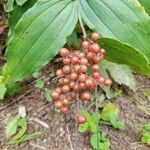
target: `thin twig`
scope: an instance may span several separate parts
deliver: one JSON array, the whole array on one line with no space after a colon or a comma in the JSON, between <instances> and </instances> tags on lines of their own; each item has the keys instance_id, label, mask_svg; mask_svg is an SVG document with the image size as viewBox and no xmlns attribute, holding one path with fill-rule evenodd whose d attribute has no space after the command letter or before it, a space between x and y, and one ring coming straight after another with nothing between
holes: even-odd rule
<instances>
[{"instance_id":1,"label":"thin twig","mask_svg":"<svg viewBox=\"0 0 150 150\"><path fill-rule=\"evenodd\" d=\"M83 38L86 39L87 37L87 36L83 23L80 13L79 6L77 6L77 10L79 19L79 21L83 35Z\"/></svg>"},{"instance_id":2,"label":"thin twig","mask_svg":"<svg viewBox=\"0 0 150 150\"><path fill-rule=\"evenodd\" d=\"M74 150L73 147L71 140L69 129L67 124L66 128L68 136L68 138L70 145L71 150Z\"/></svg>"}]
</instances>

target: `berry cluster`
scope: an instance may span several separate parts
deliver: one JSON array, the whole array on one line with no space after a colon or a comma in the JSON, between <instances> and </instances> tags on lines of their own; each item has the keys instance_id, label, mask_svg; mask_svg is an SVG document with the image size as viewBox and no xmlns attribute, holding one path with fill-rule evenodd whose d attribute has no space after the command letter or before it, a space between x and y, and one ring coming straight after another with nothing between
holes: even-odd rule
<instances>
[{"instance_id":1,"label":"berry cluster","mask_svg":"<svg viewBox=\"0 0 150 150\"><path fill-rule=\"evenodd\" d=\"M63 68L59 69L56 71L56 75L58 78L58 87L52 92L51 96L52 98L55 102L54 107L61 110L61 112L67 112L69 103L70 100L74 100L79 99L82 101L89 101L91 98L91 93L96 90L96 86L100 84L100 85L111 86L112 82L109 78L105 80L99 71L99 64L102 59L103 59L105 51L104 49L100 48L100 46L96 43L91 40L88 39L82 42L82 51L77 50L72 52L65 48L60 49L60 55L63 59L63 64L64 64ZM99 39L100 37L98 33L93 33L91 38L95 41ZM88 76L87 72L88 68L92 68L92 74ZM84 119L80 117L79 122L83 122Z\"/></svg>"}]
</instances>

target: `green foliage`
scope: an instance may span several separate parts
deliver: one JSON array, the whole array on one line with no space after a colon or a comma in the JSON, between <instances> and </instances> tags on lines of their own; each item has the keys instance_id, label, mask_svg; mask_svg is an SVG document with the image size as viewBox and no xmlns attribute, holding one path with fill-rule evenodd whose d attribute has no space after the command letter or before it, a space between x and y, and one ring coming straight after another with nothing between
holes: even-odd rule
<instances>
[{"instance_id":1,"label":"green foliage","mask_svg":"<svg viewBox=\"0 0 150 150\"><path fill-rule=\"evenodd\" d=\"M120 129L124 129L124 123L118 119L119 117L118 118L119 110L118 106L115 105L111 103L108 103L108 105L107 103L101 113L101 118L105 121L110 122L114 128Z\"/></svg>"},{"instance_id":2,"label":"green foliage","mask_svg":"<svg viewBox=\"0 0 150 150\"><path fill-rule=\"evenodd\" d=\"M99 132L98 134L99 138L99 142L97 145L97 134L96 133L92 134L91 139L90 137L90 141L92 146L95 150L109 150L110 148L110 143L108 139L106 138L104 134Z\"/></svg>"},{"instance_id":3,"label":"green foliage","mask_svg":"<svg viewBox=\"0 0 150 150\"><path fill-rule=\"evenodd\" d=\"M10 119L10 120L6 126L6 127L5 131L6 135L7 138L11 138L9 142L7 143L10 144L17 144L22 143L37 137L43 134L40 132L36 132L28 134L27 131L27 119L25 117L21 117L21 116L17 114L17 115Z\"/></svg>"},{"instance_id":4,"label":"green foliage","mask_svg":"<svg viewBox=\"0 0 150 150\"><path fill-rule=\"evenodd\" d=\"M66 39L72 32L75 27L77 20L76 4L70 0L58 1L60 0L53 0L51 1L41 1L37 2L34 6L25 13L16 26L14 32L9 41L6 55L7 57L7 64L5 69L3 73L7 81L5 82L14 82L22 79L38 70L57 54L60 48L66 43Z\"/></svg>"},{"instance_id":5,"label":"green foliage","mask_svg":"<svg viewBox=\"0 0 150 150\"><path fill-rule=\"evenodd\" d=\"M49 102L52 101L51 94L53 90L51 89L47 89L44 95L44 96L47 102L48 100Z\"/></svg>"},{"instance_id":6,"label":"green foliage","mask_svg":"<svg viewBox=\"0 0 150 150\"><path fill-rule=\"evenodd\" d=\"M143 127L143 130L142 133L143 131L141 139L142 143L150 145L150 122L146 123Z\"/></svg>"},{"instance_id":7,"label":"green foliage","mask_svg":"<svg viewBox=\"0 0 150 150\"><path fill-rule=\"evenodd\" d=\"M79 0L81 14L83 18L86 23L92 30L96 30L97 31L104 37L108 37L119 41L123 43L126 43L135 48L141 51L148 59L149 62L150 58L150 50L149 52L150 46L149 42L150 40L150 35L149 37L150 30L149 25L150 27L150 19L148 15L146 14L137 1L132 0L128 1L124 0L115 0L111 1L107 0L97 0L93 1L89 0Z\"/></svg>"},{"instance_id":8,"label":"green foliage","mask_svg":"<svg viewBox=\"0 0 150 150\"><path fill-rule=\"evenodd\" d=\"M42 89L44 86L45 82L41 79L37 79L35 85L36 88Z\"/></svg>"},{"instance_id":9,"label":"green foliage","mask_svg":"<svg viewBox=\"0 0 150 150\"><path fill-rule=\"evenodd\" d=\"M138 0L145 8L146 11L149 15L150 13L150 1L148 0ZM141 7L142 7L142 6L141 5Z\"/></svg>"},{"instance_id":10,"label":"green foliage","mask_svg":"<svg viewBox=\"0 0 150 150\"><path fill-rule=\"evenodd\" d=\"M6 85L4 83L0 82L0 100L3 100L4 97L7 89L6 90Z\"/></svg>"}]
</instances>

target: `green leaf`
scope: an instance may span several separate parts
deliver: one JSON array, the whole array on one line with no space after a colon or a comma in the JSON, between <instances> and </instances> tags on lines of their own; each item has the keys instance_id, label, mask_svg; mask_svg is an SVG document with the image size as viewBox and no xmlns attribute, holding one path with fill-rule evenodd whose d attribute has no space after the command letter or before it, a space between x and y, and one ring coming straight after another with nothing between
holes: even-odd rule
<instances>
[{"instance_id":1,"label":"green leaf","mask_svg":"<svg viewBox=\"0 0 150 150\"><path fill-rule=\"evenodd\" d=\"M113 79L119 84L121 85L122 84L127 86L134 91L136 90L136 82L131 70L130 69L129 67L125 65L121 65L114 63L104 60L101 63L101 68L102 66L104 71L104 69L108 71Z\"/></svg>"},{"instance_id":2,"label":"green leaf","mask_svg":"<svg viewBox=\"0 0 150 150\"><path fill-rule=\"evenodd\" d=\"M20 131L12 138L12 140L16 140L20 138L26 133L27 129L27 119L23 117L19 119L18 123L18 127L20 127Z\"/></svg>"},{"instance_id":3,"label":"green leaf","mask_svg":"<svg viewBox=\"0 0 150 150\"><path fill-rule=\"evenodd\" d=\"M90 142L92 146L95 150L108 150L110 149L109 146L110 148L110 143L108 139L107 139L100 133L98 133L99 143L96 142L98 142L97 139L97 133L93 133L95 134L92 134L90 138ZM98 149L98 145L99 145L99 149Z\"/></svg>"},{"instance_id":4,"label":"green leaf","mask_svg":"<svg viewBox=\"0 0 150 150\"><path fill-rule=\"evenodd\" d=\"M37 79L35 85L36 88L38 88L42 89L44 86L45 82L41 79Z\"/></svg>"},{"instance_id":5,"label":"green leaf","mask_svg":"<svg viewBox=\"0 0 150 150\"><path fill-rule=\"evenodd\" d=\"M143 133L141 140L143 142L141 143L148 144L150 145L150 133L149 132Z\"/></svg>"},{"instance_id":6,"label":"green leaf","mask_svg":"<svg viewBox=\"0 0 150 150\"><path fill-rule=\"evenodd\" d=\"M150 17L146 14L144 10L138 2L134 0L112 0L114 1L106 0L93 0L95 1L87 0L79 0L80 9L81 15L84 20L89 27L93 30L95 30L100 33L103 37L106 37L114 39L120 41L120 42L128 44L134 48L136 48L148 58L148 64L150 60L150 43L149 45L150 39ZM128 60L125 61L129 61L131 60L127 57L123 56L123 57ZM143 62L138 60L136 63L141 63ZM122 55L118 55L120 56L120 61L122 59ZM133 54L132 57L136 58ZM117 59L115 57L114 59L118 60L118 56ZM128 49L127 52L125 53L128 53Z\"/></svg>"},{"instance_id":7,"label":"green leaf","mask_svg":"<svg viewBox=\"0 0 150 150\"><path fill-rule=\"evenodd\" d=\"M27 1L29 0L16 0L16 3L20 6L21 6Z\"/></svg>"},{"instance_id":8,"label":"green leaf","mask_svg":"<svg viewBox=\"0 0 150 150\"><path fill-rule=\"evenodd\" d=\"M149 122L145 124L143 128L143 131L148 132L150 132L150 122Z\"/></svg>"},{"instance_id":9,"label":"green leaf","mask_svg":"<svg viewBox=\"0 0 150 150\"><path fill-rule=\"evenodd\" d=\"M53 90L51 89L47 89L44 95L47 102L48 100L49 102L52 101L51 94Z\"/></svg>"},{"instance_id":10,"label":"green leaf","mask_svg":"<svg viewBox=\"0 0 150 150\"><path fill-rule=\"evenodd\" d=\"M38 1L32 8L27 11L19 21L16 26L13 34L8 43L7 54L6 52L7 59L7 63L6 67L3 72L5 79L9 82L14 82L22 79L32 74L37 71L43 66L49 62L58 52L61 47L66 43L66 39L72 32L76 25L78 19L77 15L76 2L71 0L62 0L64 1L56 0L46 0L44 1Z\"/></svg>"},{"instance_id":11,"label":"green leaf","mask_svg":"<svg viewBox=\"0 0 150 150\"><path fill-rule=\"evenodd\" d=\"M149 15L150 13L150 1L148 0L138 0L145 8L146 11Z\"/></svg>"},{"instance_id":12,"label":"green leaf","mask_svg":"<svg viewBox=\"0 0 150 150\"><path fill-rule=\"evenodd\" d=\"M4 10L7 12L9 12L13 10L13 8L14 0L9 0L5 3L4 8Z\"/></svg>"},{"instance_id":13,"label":"green leaf","mask_svg":"<svg viewBox=\"0 0 150 150\"><path fill-rule=\"evenodd\" d=\"M15 140L11 140L7 143L10 144L20 144L26 142L35 138L37 138L43 134L42 132L33 132L35 133L26 134L21 137L21 138Z\"/></svg>"},{"instance_id":14,"label":"green leaf","mask_svg":"<svg viewBox=\"0 0 150 150\"><path fill-rule=\"evenodd\" d=\"M137 49L133 48L126 44L124 44L118 41L112 39L106 38L102 38L100 41L101 48L102 47L106 49L105 59L109 60L110 61L115 63L124 64L128 65L131 69L137 72L145 75L150 76L150 73L149 62L145 55L144 55Z\"/></svg>"},{"instance_id":15,"label":"green leaf","mask_svg":"<svg viewBox=\"0 0 150 150\"><path fill-rule=\"evenodd\" d=\"M124 122L120 121L115 118L114 119L110 119L112 120L110 121L113 127L117 129L124 129L125 127L125 126Z\"/></svg>"},{"instance_id":16,"label":"green leaf","mask_svg":"<svg viewBox=\"0 0 150 150\"><path fill-rule=\"evenodd\" d=\"M117 117L119 112L119 110L118 106L115 105L111 103L107 103L109 104L106 104L101 113L101 116L104 121L111 121L112 119Z\"/></svg>"},{"instance_id":17,"label":"green leaf","mask_svg":"<svg viewBox=\"0 0 150 150\"><path fill-rule=\"evenodd\" d=\"M15 134L16 134L18 125L18 122L21 117L18 115L15 116L10 120L6 126L5 133L6 133L6 137L9 137Z\"/></svg>"},{"instance_id":18,"label":"green leaf","mask_svg":"<svg viewBox=\"0 0 150 150\"><path fill-rule=\"evenodd\" d=\"M32 7L37 0L29 0L22 6L21 7L16 4L14 4L14 6L13 11L9 12L8 16L9 28L9 35L10 37L13 33L13 31L18 21L27 10Z\"/></svg>"},{"instance_id":19,"label":"green leaf","mask_svg":"<svg viewBox=\"0 0 150 150\"><path fill-rule=\"evenodd\" d=\"M83 133L87 131L88 131L89 127L89 125L87 121L86 123L79 125L78 131L81 133Z\"/></svg>"},{"instance_id":20,"label":"green leaf","mask_svg":"<svg viewBox=\"0 0 150 150\"><path fill-rule=\"evenodd\" d=\"M5 84L4 83L0 83L0 99L1 101L4 97L7 89Z\"/></svg>"}]
</instances>

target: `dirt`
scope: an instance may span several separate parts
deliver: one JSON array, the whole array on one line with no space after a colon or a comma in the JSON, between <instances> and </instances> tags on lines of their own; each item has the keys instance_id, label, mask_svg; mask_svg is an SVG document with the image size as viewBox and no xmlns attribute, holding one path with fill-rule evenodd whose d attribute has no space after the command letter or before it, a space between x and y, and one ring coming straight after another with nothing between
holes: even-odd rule
<instances>
[{"instance_id":1,"label":"dirt","mask_svg":"<svg viewBox=\"0 0 150 150\"><path fill-rule=\"evenodd\" d=\"M45 87L41 90L35 87L35 79L31 78L27 80L22 83L24 89L20 93L15 96L7 97L3 103L0 103L0 150L72 150L71 146L75 150L92 150L92 149L89 143L89 135L87 134L82 135L77 132L77 126L74 119L75 116L76 106L75 104L72 105L70 111L66 115L62 115L54 111L52 106L52 102L47 102L44 96L46 89L54 87L55 83L52 79L51 75L53 74L54 68L58 66L53 63L42 69L41 74L42 79L45 81ZM126 126L124 130L117 130L107 125L102 125L102 131L107 133L109 139L111 143L111 150L149 150L150 148L140 142L141 132L141 128L144 124L150 120L150 116L149 103L143 92L150 89L150 79L148 78L137 75L135 75L137 82L137 91L133 93L133 92L126 88L124 94L120 97L110 100L112 102L118 105L120 109L120 119L124 121ZM44 133L41 137L32 140L23 144L9 146L7 143L7 140L5 136L5 127L9 119L17 113L18 107L24 105L27 111L28 127L28 132L42 131ZM6 45L6 38L7 22L3 13L3 11L0 11L0 53L5 49ZM0 65L2 62L0 61ZM42 121L42 123L39 122Z\"/></svg>"}]
</instances>

